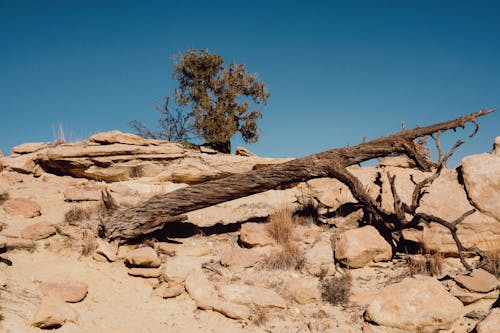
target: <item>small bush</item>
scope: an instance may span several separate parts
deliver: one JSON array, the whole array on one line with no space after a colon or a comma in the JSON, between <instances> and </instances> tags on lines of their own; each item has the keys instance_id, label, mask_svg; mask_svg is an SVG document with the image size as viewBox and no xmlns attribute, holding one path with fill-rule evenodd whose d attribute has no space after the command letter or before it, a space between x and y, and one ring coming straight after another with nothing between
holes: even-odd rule
<instances>
[{"instance_id":1,"label":"small bush","mask_svg":"<svg viewBox=\"0 0 500 333\"><path fill-rule=\"evenodd\" d=\"M436 251L430 251L432 252L427 252L420 257L414 258L410 258L408 262L408 266L409 272L411 276L416 275L424 275L428 276L441 275L444 261L443 253Z\"/></svg>"},{"instance_id":2,"label":"small bush","mask_svg":"<svg viewBox=\"0 0 500 333\"><path fill-rule=\"evenodd\" d=\"M267 231L271 237L275 239L278 244L287 244L291 241L294 227L293 219L291 209L281 209L269 217L269 222L267 225Z\"/></svg>"},{"instance_id":3,"label":"small bush","mask_svg":"<svg viewBox=\"0 0 500 333\"><path fill-rule=\"evenodd\" d=\"M335 277L324 279L321 283L321 295L323 300L335 306L338 305L345 305L349 302L349 297L352 281L350 274L346 272L346 274L339 277Z\"/></svg>"},{"instance_id":4,"label":"small bush","mask_svg":"<svg viewBox=\"0 0 500 333\"><path fill-rule=\"evenodd\" d=\"M298 246L297 244L287 243L282 245L280 250L274 252L267 257L265 259L263 263L264 268L272 270L286 270L290 269L301 270L305 263L305 258L303 253Z\"/></svg>"},{"instance_id":5,"label":"small bush","mask_svg":"<svg viewBox=\"0 0 500 333\"><path fill-rule=\"evenodd\" d=\"M71 225L75 225L77 221L78 222L84 221L90 219L91 215L91 213L90 209L76 206L73 206L72 208L65 213L65 217L64 222Z\"/></svg>"}]
</instances>

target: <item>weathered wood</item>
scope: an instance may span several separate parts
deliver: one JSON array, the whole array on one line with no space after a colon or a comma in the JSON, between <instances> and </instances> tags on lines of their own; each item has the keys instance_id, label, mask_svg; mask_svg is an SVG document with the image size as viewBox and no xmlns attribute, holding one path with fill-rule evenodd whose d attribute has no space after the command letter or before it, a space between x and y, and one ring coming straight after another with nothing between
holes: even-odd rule
<instances>
[{"instance_id":1,"label":"weathered wood","mask_svg":"<svg viewBox=\"0 0 500 333\"><path fill-rule=\"evenodd\" d=\"M186 187L163 195L157 195L135 208L120 208L109 215L102 223L104 235L109 240L117 239L121 241L132 239L163 227L168 222L183 219L185 213L234 199L262 192L282 186L315 178L328 176L335 177L344 182L354 182L353 186L359 185L344 168L364 161L397 153L405 154L414 159L417 165L423 170L430 170L431 163L415 153L414 139L451 129L464 128L466 123L470 122L475 123L475 119L495 111L480 110L481 111L460 117L456 119L424 127L419 127L409 130L404 130L387 137L383 137L351 147L336 148L331 150L245 173ZM358 199L362 203L367 203L369 208L373 205L371 198L362 196Z\"/></svg>"}]
</instances>

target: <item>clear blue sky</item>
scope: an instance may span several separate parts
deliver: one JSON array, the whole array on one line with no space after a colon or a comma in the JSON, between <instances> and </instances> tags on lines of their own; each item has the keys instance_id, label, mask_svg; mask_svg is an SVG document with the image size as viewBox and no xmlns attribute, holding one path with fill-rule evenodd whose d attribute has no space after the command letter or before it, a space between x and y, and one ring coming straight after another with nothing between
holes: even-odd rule
<instances>
[{"instance_id":1,"label":"clear blue sky","mask_svg":"<svg viewBox=\"0 0 500 333\"><path fill-rule=\"evenodd\" d=\"M262 156L301 156L335 147L360 143L363 136L371 139L400 130L402 121L409 127L446 120L484 108L499 108L500 101L500 1L177 1L47 1L0 0L0 149L7 155L12 146L28 141L50 141L54 139L53 128L62 123L68 140L84 139L91 133L116 129L129 132L128 121L137 119L153 127L158 116L153 106L173 91L176 83L171 77L173 55L191 48L205 49L222 55L227 62L244 63L249 71L259 73L272 95L260 124L262 132L259 142L247 147ZM500 134L500 111L480 121L481 131L461 149L456 159L463 155L490 151L494 138ZM242 144L237 137L232 146ZM451 146L451 138L443 142Z\"/></svg>"}]
</instances>

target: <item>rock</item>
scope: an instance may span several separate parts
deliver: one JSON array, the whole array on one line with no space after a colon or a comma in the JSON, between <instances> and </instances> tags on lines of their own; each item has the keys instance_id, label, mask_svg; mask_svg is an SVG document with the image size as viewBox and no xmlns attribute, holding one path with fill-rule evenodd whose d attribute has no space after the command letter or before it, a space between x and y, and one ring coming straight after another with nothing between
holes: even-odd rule
<instances>
[{"instance_id":1,"label":"rock","mask_svg":"<svg viewBox=\"0 0 500 333\"><path fill-rule=\"evenodd\" d=\"M500 136L497 136L495 139L493 153L494 154L498 156L500 156Z\"/></svg>"},{"instance_id":2,"label":"rock","mask_svg":"<svg viewBox=\"0 0 500 333\"><path fill-rule=\"evenodd\" d=\"M100 201L101 199L101 191L99 190L88 190L77 188L67 188L64 192L64 200L67 201Z\"/></svg>"},{"instance_id":3,"label":"rock","mask_svg":"<svg viewBox=\"0 0 500 333\"><path fill-rule=\"evenodd\" d=\"M89 137L89 141L107 145L109 144L113 144L117 143L130 145L147 146L149 145L149 141L146 139L137 135L128 133L123 133L117 130L105 132L95 134Z\"/></svg>"},{"instance_id":4,"label":"rock","mask_svg":"<svg viewBox=\"0 0 500 333\"><path fill-rule=\"evenodd\" d=\"M221 255L220 261L221 265L234 267L241 268L252 267L263 258L263 254L257 252L250 249L244 249L236 246L232 246L227 248Z\"/></svg>"},{"instance_id":5,"label":"rock","mask_svg":"<svg viewBox=\"0 0 500 333\"><path fill-rule=\"evenodd\" d=\"M42 302L38 306L37 310L32 321L32 325L44 329L48 329L57 328L63 325L67 322L72 322L76 323L78 320L78 313L62 300L59 298L47 297L42 299Z\"/></svg>"},{"instance_id":6,"label":"rock","mask_svg":"<svg viewBox=\"0 0 500 333\"><path fill-rule=\"evenodd\" d=\"M318 242L305 254L306 266L321 266L326 265L333 264L334 260L333 259L333 252L331 242L323 240Z\"/></svg>"},{"instance_id":7,"label":"rock","mask_svg":"<svg viewBox=\"0 0 500 333\"><path fill-rule=\"evenodd\" d=\"M204 258L182 257L177 257L169 258L166 263L163 274L164 279L167 281L183 282L187 277L191 271L200 269L203 262L208 261Z\"/></svg>"},{"instance_id":8,"label":"rock","mask_svg":"<svg viewBox=\"0 0 500 333\"><path fill-rule=\"evenodd\" d=\"M156 278L161 276L161 272L160 269L156 268L147 268L137 267L133 267L128 270L128 274L132 276L147 278Z\"/></svg>"},{"instance_id":9,"label":"rock","mask_svg":"<svg viewBox=\"0 0 500 333\"><path fill-rule=\"evenodd\" d=\"M285 300L273 290L255 286L251 286L244 284L225 284L219 289L219 293L222 298L230 302L245 305L255 305L263 307L272 307L285 308L286 304Z\"/></svg>"},{"instance_id":10,"label":"rock","mask_svg":"<svg viewBox=\"0 0 500 333\"><path fill-rule=\"evenodd\" d=\"M41 208L39 204L33 200L25 198L13 198L5 201L2 206L7 213L11 215L17 215L22 216L26 218L32 218L41 215Z\"/></svg>"},{"instance_id":11,"label":"rock","mask_svg":"<svg viewBox=\"0 0 500 333\"><path fill-rule=\"evenodd\" d=\"M88 291L88 287L87 283L79 281L66 281L62 282L39 282L39 288L45 296L60 298L66 302L74 303L82 301L86 296Z\"/></svg>"},{"instance_id":12,"label":"rock","mask_svg":"<svg viewBox=\"0 0 500 333\"><path fill-rule=\"evenodd\" d=\"M439 217L451 222L459 217L464 213L474 208L469 202L463 186L459 184L457 170L443 170L441 174L427 189L428 193L422 198L420 206L416 212L422 212ZM487 249L490 251L500 250L500 222L494 218L477 211L464 219L457 227L457 234L464 246L467 247L475 245L482 249ZM420 234L423 246L430 251L438 251L446 254L457 255L458 253L456 245L448 229L435 223L431 223L428 225L423 225L423 230Z\"/></svg>"},{"instance_id":13,"label":"rock","mask_svg":"<svg viewBox=\"0 0 500 333\"><path fill-rule=\"evenodd\" d=\"M335 251L335 259L351 268L358 268L362 267L370 262L389 261L392 257L392 249L390 245L379 233L373 226L365 226L361 228L349 230L341 234L336 242Z\"/></svg>"},{"instance_id":14,"label":"rock","mask_svg":"<svg viewBox=\"0 0 500 333\"><path fill-rule=\"evenodd\" d=\"M31 143L24 143L20 145L16 146L12 148L12 153L17 154L23 154L32 153L48 147L48 143L38 142L35 142Z\"/></svg>"},{"instance_id":15,"label":"rock","mask_svg":"<svg viewBox=\"0 0 500 333\"><path fill-rule=\"evenodd\" d=\"M286 282L286 290L295 301L300 304L305 304L312 303L320 299L319 287L318 279L309 277L300 277L298 278L294 278Z\"/></svg>"},{"instance_id":16,"label":"rock","mask_svg":"<svg viewBox=\"0 0 500 333\"><path fill-rule=\"evenodd\" d=\"M323 205L332 209L335 210L344 204L351 202L353 203L357 201L352 195L348 187L341 182L336 179L330 178L318 178L307 181L306 183L313 197L317 200Z\"/></svg>"},{"instance_id":17,"label":"rock","mask_svg":"<svg viewBox=\"0 0 500 333\"><path fill-rule=\"evenodd\" d=\"M472 203L476 207L483 213L500 220L500 156L489 154L484 154L467 156L462 159L462 169L466 192Z\"/></svg>"},{"instance_id":18,"label":"rock","mask_svg":"<svg viewBox=\"0 0 500 333\"><path fill-rule=\"evenodd\" d=\"M125 258L125 262L131 265L136 266L144 267L155 268L160 266L161 262L157 254L153 248L149 247L143 247L131 251L126 254Z\"/></svg>"},{"instance_id":19,"label":"rock","mask_svg":"<svg viewBox=\"0 0 500 333\"><path fill-rule=\"evenodd\" d=\"M213 310L214 310L230 318L234 319L238 319L245 320L249 318L251 314L250 308L244 305L234 303L225 301L220 299L213 303Z\"/></svg>"},{"instance_id":20,"label":"rock","mask_svg":"<svg viewBox=\"0 0 500 333\"><path fill-rule=\"evenodd\" d=\"M107 242L100 238L96 238L97 246L96 253L103 256L108 260L112 262L116 261L117 259L117 254L118 248L113 244Z\"/></svg>"},{"instance_id":21,"label":"rock","mask_svg":"<svg viewBox=\"0 0 500 333\"><path fill-rule=\"evenodd\" d=\"M171 298L176 297L180 295L184 292L185 288L182 286L178 284L173 284L172 286L169 282L169 284L163 284L158 288L155 290L155 294L156 294L161 297L166 298Z\"/></svg>"},{"instance_id":22,"label":"rock","mask_svg":"<svg viewBox=\"0 0 500 333\"><path fill-rule=\"evenodd\" d=\"M250 222L249 223L245 223L241 225L240 234L240 241L244 244L251 247L272 245L276 243L274 239L270 236L267 230L267 224Z\"/></svg>"},{"instance_id":23,"label":"rock","mask_svg":"<svg viewBox=\"0 0 500 333\"><path fill-rule=\"evenodd\" d=\"M0 249L4 249L7 245L7 238L5 236L1 235L0 236Z\"/></svg>"},{"instance_id":24,"label":"rock","mask_svg":"<svg viewBox=\"0 0 500 333\"><path fill-rule=\"evenodd\" d=\"M37 240L44 239L56 234L56 229L47 221L35 223L24 228L21 232L21 237L26 239Z\"/></svg>"},{"instance_id":25,"label":"rock","mask_svg":"<svg viewBox=\"0 0 500 333\"><path fill-rule=\"evenodd\" d=\"M463 275L455 276L454 279L459 285L471 291L476 292L481 292L485 293L491 291L500 285L500 281L493 275L483 269L475 269L468 275Z\"/></svg>"},{"instance_id":26,"label":"rock","mask_svg":"<svg viewBox=\"0 0 500 333\"><path fill-rule=\"evenodd\" d=\"M467 305L478 301L481 299L485 298L492 299L496 299L499 295L499 290L495 290L488 293L481 293L469 292L463 289L456 287L458 288L451 288L450 291L451 294L456 297L465 305Z\"/></svg>"},{"instance_id":27,"label":"rock","mask_svg":"<svg viewBox=\"0 0 500 333\"><path fill-rule=\"evenodd\" d=\"M202 145L199 147L200 151L201 152L207 154L215 154L219 153L218 151L208 146Z\"/></svg>"},{"instance_id":28,"label":"rock","mask_svg":"<svg viewBox=\"0 0 500 333\"><path fill-rule=\"evenodd\" d=\"M34 161L37 157L36 153L29 154L21 155L14 157L6 157L2 158L2 163L4 168L9 171L13 171L21 173L25 173L29 174L34 172L35 166L36 165Z\"/></svg>"},{"instance_id":29,"label":"rock","mask_svg":"<svg viewBox=\"0 0 500 333\"><path fill-rule=\"evenodd\" d=\"M17 238L7 237L6 240L6 244L5 246L8 250L21 249L33 250L36 246L35 242L33 240L21 238Z\"/></svg>"},{"instance_id":30,"label":"rock","mask_svg":"<svg viewBox=\"0 0 500 333\"><path fill-rule=\"evenodd\" d=\"M486 318L477 325L476 329L477 333L497 333L500 327L500 308L493 308Z\"/></svg>"},{"instance_id":31,"label":"rock","mask_svg":"<svg viewBox=\"0 0 500 333\"><path fill-rule=\"evenodd\" d=\"M409 158L405 155L401 155L399 156L391 156L380 158L378 162L378 168L387 167L410 168L412 168L416 167L415 162Z\"/></svg>"},{"instance_id":32,"label":"rock","mask_svg":"<svg viewBox=\"0 0 500 333\"><path fill-rule=\"evenodd\" d=\"M243 147L239 146L237 146L235 152L236 155L248 157L254 156L256 155L247 149Z\"/></svg>"},{"instance_id":33,"label":"rock","mask_svg":"<svg viewBox=\"0 0 500 333\"><path fill-rule=\"evenodd\" d=\"M218 299L218 296L214 286L206 277L201 269L197 269L190 272L186 279L185 283L185 287L190 296L195 302L199 308L207 310L211 310L213 307L213 302Z\"/></svg>"},{"instance_id":34,"label":"rock","mask_svg":"<svg viewBox=\"0 0 500 333\"><path fill-rule=\"evenodd\" d=\"M380 325L411 331L449 329L453 323L460 318L463 310L463 306L461 302L446 291L446 290L436 279L422 276L417 276L413 278L406 278L398 283L384 287L367 308L366 316L372 321Z\"/></svg>"}]
</instances>

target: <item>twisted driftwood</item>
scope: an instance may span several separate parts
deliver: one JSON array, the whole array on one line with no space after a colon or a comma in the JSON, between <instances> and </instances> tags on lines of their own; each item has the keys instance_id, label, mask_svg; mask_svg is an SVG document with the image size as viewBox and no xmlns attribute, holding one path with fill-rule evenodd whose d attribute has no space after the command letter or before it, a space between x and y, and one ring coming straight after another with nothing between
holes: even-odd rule
<instances>
[{"instance_id":1,"label":"twisted driftwood","mask_svg":"<svg viewBox=\"0 0 500 333\"><path fill-rule=\"evenodd\" d=\"M122 242L136 238L161 228L169 222L186 220L185 213L227 201L298 182L320 177L331 177L336 178L348 186L355 197L372 219L372 223L387 235L402 229L414 226L422 221L436 222L448 227L456 242L460 253L465 249L456 236L456 226L462 219L446 224L438 218L422 214L415 214L415 210L423 194L423 188L431 183L438 175L446 160L452 152L445 158L442 154L439 143L439 133L450 129L463 128L470 122L477 126L472 135L477 132L478 127L476 119L495 111L493 110L483 110L448 121L424 127L417 127L410 130L403 130L387 137L383 137L351 147L337 148L284 163L187 187L162 195L157 195L135 208L116 208L102 222L102 230L105 238ZM360 181L348 171L346 167L368 160L396 154L404 154L411 158L421 170L430 171L433 164L421 155L416 148L414 140L429 135L436 139L440 155L438 170L433 176L416 187L412 207L403 206L394 188L393 193L395 199L395 214L383 210L366 192ZM404 218L404 212L412 214L413 219L407 222Z\"/></svg>"}]
</instances>

